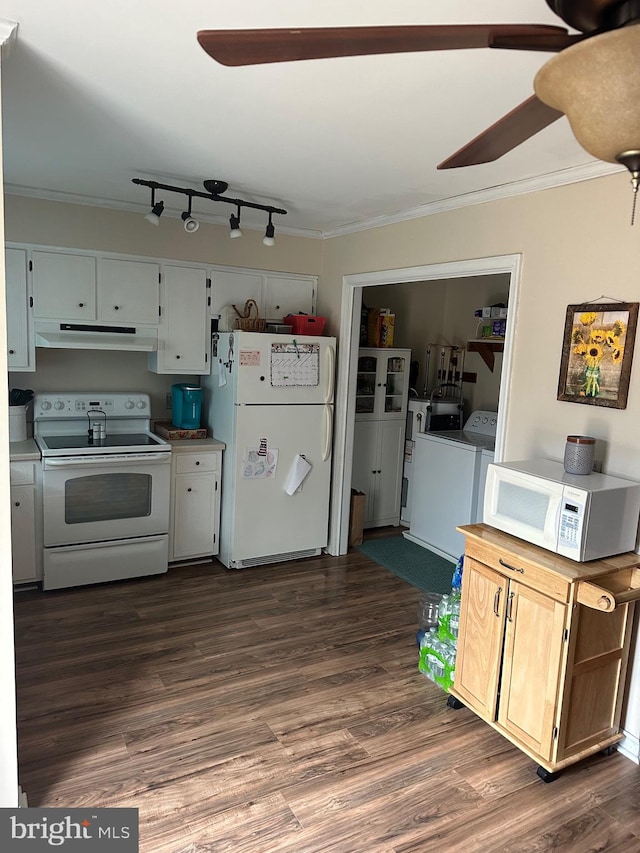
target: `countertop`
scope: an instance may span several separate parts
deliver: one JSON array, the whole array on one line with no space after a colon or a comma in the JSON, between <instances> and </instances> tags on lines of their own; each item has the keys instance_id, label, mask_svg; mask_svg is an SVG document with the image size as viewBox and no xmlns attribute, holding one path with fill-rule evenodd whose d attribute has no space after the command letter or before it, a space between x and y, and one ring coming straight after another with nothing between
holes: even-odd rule
<instances>
[{"instance_id":1,"label":"countertop","mask_svg":"<svg viewBox=\"0 0 640 853\"><path fill-rule=\"evenodd\" d=\"M165 439L171 445L172 453L179 452L209 452L213 451L224 450L226 446L223 442L212 436L202 439L183 439L177 440Z\"/></svg>"},{"instance_id":2,"label":"countertop","mask_svg":"<svg viewBox=\"0 0 640 853\"><path fill-rule=\"evenodd\" d=\"M33 439L30 438L23 441L17 442L10 442L9 446L10 450L10 462L21 461L40 460L41 456L40 451Z\"/></svg>"}]
</instances>

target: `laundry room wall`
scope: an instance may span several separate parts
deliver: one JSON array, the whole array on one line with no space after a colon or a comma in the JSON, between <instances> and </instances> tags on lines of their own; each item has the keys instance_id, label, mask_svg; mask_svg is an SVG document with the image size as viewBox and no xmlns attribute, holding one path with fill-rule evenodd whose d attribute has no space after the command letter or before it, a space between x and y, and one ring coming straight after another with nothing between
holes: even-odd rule
<instances>
[{"instance_id":1,"label":"laundry room wall","mask_svg":"<svg viewBox=\"0 0 640 853\"><path fill-rule=\"evenodd\" d=\"M363 302L367 307L388 308L395 314L394 346L411 348L413 360L417 360L420 367L416 388L421 395L425 385L425 366L428 343L465 347L468 341L478 337L479 320L474 316L477 308L498 303L508 304L509 275L494 275L425 282L417 282L366 288L363 294ZM469 352L465 355L464 368L466 373L475 374L475 382L464 383L465 416L475 409L498 410L502 354L496 352L493 372L479 354ZM437 383L437 359L432 357L427 385L430 393Z\"/></svg>"}]
</instances>

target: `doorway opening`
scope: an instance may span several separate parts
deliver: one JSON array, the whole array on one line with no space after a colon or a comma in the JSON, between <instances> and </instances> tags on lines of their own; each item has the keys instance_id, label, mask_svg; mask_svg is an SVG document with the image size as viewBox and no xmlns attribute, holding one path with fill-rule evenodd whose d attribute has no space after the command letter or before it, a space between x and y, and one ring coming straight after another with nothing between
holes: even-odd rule
<instances>
[{"instance_id":1,"label":"doorway opening","mask_svg":"<svg viewBox=\"0 0 640 853\"><path fill-rule=\"evenodd\" d=\"M330 531L328 552L335 555L344 554L348 552L348 539L357 366L362 301L364 288L403 284L415 282L427 286L436 281L506 273L509 284L509 321L506 328L501 379L500 406L495 449L495 461L502 461L504 449L504 425L508 418L512 350L518 303L521 255L511 255L349 275L343 278L339 343L340 353L336 401L332 499Z\"/></svg>"}]
</instances>

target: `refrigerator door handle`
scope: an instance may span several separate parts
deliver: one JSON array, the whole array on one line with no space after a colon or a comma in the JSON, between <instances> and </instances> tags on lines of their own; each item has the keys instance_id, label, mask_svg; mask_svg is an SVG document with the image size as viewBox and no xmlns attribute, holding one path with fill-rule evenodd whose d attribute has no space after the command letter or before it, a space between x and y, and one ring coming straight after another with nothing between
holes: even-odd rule
<instances>
[{"instance_id":1,"label":"refrigerator door handle","mask_svg":"<svg viewBox=\"0 0 640 853\"><path fill-rule=\"evenodd\" d=\"M325 439L322 457L322 461L324 462L328 460L331 454L333 428L332 407L326 404L324 408L325 412Z\"/></svg>"},{"instance_id":2,"label":"refrigerator door handle","mask_svg":"<svg viewBox=\"0 0 640 853\"><path fill-rule=\"evenodd\" d=\"M334 394L335 370L335 351L333 347L329 345L327 348L328 373L327 394L325 401L325 403L332 403Z\"/></svg>"}]
</instances>

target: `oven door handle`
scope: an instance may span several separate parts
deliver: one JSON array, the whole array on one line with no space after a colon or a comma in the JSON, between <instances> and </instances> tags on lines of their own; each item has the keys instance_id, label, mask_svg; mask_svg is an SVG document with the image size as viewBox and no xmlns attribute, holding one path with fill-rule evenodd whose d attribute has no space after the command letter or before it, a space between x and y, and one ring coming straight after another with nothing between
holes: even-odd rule
<instances>
[{"instance_id":1,"label":"oven door handle","mask_svg":"<svg viewBox=\"0 0 640 853\"><path fill-rule=\"evenodd\" d=\"M171 453L156 453L134 454L118 458L107 455L97 457L91 456L66 457L62 458L45 458L43 468L48 469L58 469L84 467L102 467L129 466L141 464L147 465L166 464L170 462Z\"/></svg>"}]
</instances>

